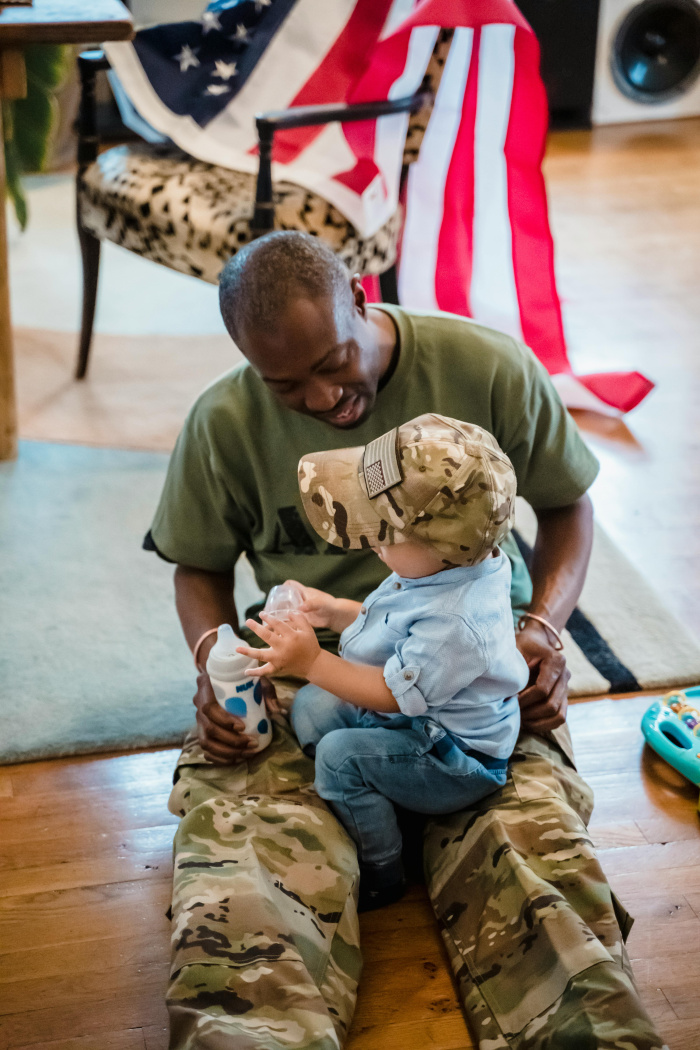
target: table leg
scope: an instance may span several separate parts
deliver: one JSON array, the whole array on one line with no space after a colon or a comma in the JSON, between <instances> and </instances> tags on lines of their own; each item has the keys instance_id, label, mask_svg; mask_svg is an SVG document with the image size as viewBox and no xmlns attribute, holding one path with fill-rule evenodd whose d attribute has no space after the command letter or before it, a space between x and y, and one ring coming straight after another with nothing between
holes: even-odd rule
<instances>
[{"instance_id":1,"label":"table leg","mask_svg":"<svg viewBox=\"0 0 700 1050\"><path fill-rule=\"evenodd\" d=\"M2 110L0 105L0 460L14 459L17 455L17 422L12 331L10 311L9 278L6 220L6 178L3 143ZM16 50L0 51L0 99L22 98L26 93L26 76L23 54Z\"/></svg>"},{"instance_id":2,"label":"table leg","mask_svg":"<svg viewBox=\"0 0 700 1050\"><path fill-rule=\"evenodd\" d=\"M0 460L14 459L17 455L17 424L13 348L10 308L6 220L6 185L2 127L2 108L0 104Z\"/></svg>"}]
</instances>

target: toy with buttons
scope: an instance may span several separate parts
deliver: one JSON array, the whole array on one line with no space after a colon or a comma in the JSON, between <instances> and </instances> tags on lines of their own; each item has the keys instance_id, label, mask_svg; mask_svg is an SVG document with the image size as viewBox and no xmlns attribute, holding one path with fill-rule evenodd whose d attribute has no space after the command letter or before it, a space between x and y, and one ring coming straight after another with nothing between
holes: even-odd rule
<instances>
[{"instance_id":1,"label":"toy with buttons","mask_svg":"<svg viewBox=\"0 0 700 1050\"><path fill-rule=\"evenodd\" d=\"M672 766L693 783L700 786L700 710L692 704L700 702L700 686L682 690L673 691L651 705L642 718L641 729L648 744Z\"/></svg>"}]
</instances>

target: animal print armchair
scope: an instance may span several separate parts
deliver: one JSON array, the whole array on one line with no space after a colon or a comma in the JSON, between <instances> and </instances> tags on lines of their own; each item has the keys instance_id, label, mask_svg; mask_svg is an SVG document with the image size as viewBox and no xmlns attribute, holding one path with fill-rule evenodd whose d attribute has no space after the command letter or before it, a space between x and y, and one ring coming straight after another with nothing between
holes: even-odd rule
<instances>
[{"instance_id":1,"label":"animal print armchair","mask_svg":"<svg viewBox=\"0 0 700 1050\"><path fill-rule=\"evenodd\" d=\"M353 273L379 276L384 301L397 302L395 264L402 223L401 207L374 235L364 238L335 206L311 191L289 182L271 183L269 149L275 129L301 123L314 124L363 119L391 112L411 111L404 154L404 169L417 158L452 39L453 30L440 31L420 92L408 99L335 108L305 106L305 118L298 109L260 116L257 121L261 146L259 175L228 169L192 158L174 146L131 142L100 152L96 120L95 81L97 70L110 68L103 51L85 51L78 59L82 89L78 128L77 221L83 268L83 306L76 379L86 376L94 323L101 241L107 239L137 254L178 271L215 284L226 261L251 240L272 229L297 230L317 236L336 252Z\"/></svg>"}]
</instances>

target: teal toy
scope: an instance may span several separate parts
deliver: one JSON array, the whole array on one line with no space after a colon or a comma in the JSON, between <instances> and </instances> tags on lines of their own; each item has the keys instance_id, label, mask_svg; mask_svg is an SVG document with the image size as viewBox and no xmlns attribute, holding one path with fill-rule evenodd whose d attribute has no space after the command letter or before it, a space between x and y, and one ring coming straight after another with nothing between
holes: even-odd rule
<instances>
[{"instance_id":1,"label":"teal toy","mask_svg":"<svg viewBox=\"0 0 700 1050\"><path fill-rule=\"evenodd\" d=\"M692 704L700 702L700 686L683 690L673 691L651 705L642 718L641 729L648 744L666 761L694 784L700 787L700 710Z\"/></svg>"}]
</instances>

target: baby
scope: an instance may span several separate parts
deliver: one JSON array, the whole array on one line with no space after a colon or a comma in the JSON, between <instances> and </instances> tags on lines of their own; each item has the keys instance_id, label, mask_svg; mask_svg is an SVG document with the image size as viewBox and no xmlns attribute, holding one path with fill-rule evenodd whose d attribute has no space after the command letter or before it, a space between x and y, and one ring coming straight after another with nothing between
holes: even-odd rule
<instances>
[{"instance_id":1,"label":"baby","mask_svg":"<svg viewBox=\"0 0 700 1050\"><path fill-rule=\"evenodd\" d=\"M298 466L303 505L314 529L329 543L345 549L373 548L393 573L360 604L305 587L303 611L285 624L263 614L263 626L249 619L248 625L269 647L262 650L241 646L237 651L266 662L247 674L297 676L309 681L295 696L291 717L299 743L316 761L315 789L330 805L357 845L360 867L360 910L368 910L399 900L405 889L401 839L393 804L425 814L445 814L467 807L504 784L519 728L518 692L528 683L528 667L516 647L510 600L510 562L497 546L512 527L516 482L512 465L493 437L478 426L429 413L394 429L366 446L306 454ZM328 627L341 635L337 656L320 649L313 627Z\"/></svg>"}]
</instances>

